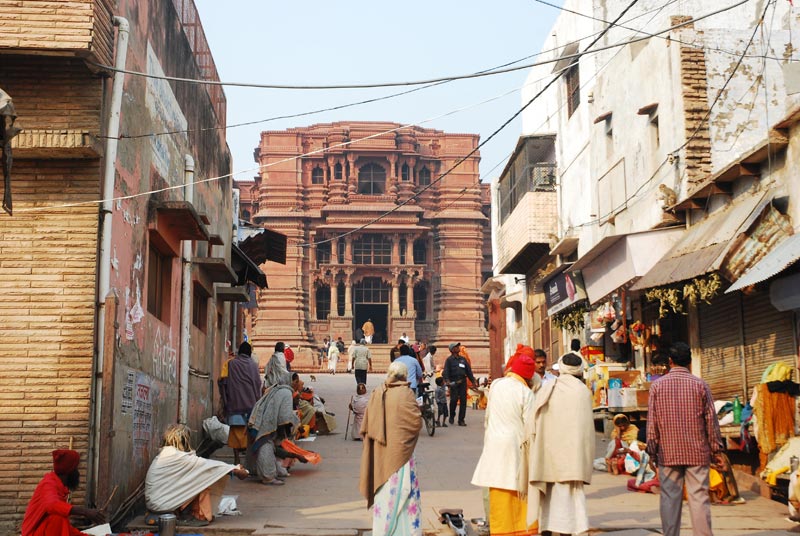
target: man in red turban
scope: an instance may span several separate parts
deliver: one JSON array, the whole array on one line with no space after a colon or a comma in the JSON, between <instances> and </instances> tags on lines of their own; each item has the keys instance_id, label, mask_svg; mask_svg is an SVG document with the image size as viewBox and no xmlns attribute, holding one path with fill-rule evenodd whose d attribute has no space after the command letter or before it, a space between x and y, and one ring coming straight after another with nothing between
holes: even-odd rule
<instances>
[{"instance_id":1,"label":"man in red turban","mask_svg":"<svg viewBox=\"0 0 800 536\"><path fill-rule=\"evenodd\" d=\"M531 415L534 402L533 387L536 367L532 348L520 345L510 360L504 377L493 382L489 390L483 451L470 482L474 485L489 488L489 498L488 515L491 534L511 534L522 536L538 534L536 523L527 523L527 480L525 451L520 448L524 441L526 424Z\"/></svg>"},{"instance_id":2,"label":"man in red turban","mask_svg":"<svg viewBox=\"0 0 800 536\"><path fill-rule=\"evenodd\" d=\"M22 536L77 536L85 534L71 525L69 516L83 516L95 524L105 523L105 515L100 511L72 505L67 500L70 492L78 487L80 479L78 468L80 455L76 450L56 450L52 452L53 458L53 471L45 475L37 486L28 504L23 521L21 530Z\"/></svg>"}]
</instances>

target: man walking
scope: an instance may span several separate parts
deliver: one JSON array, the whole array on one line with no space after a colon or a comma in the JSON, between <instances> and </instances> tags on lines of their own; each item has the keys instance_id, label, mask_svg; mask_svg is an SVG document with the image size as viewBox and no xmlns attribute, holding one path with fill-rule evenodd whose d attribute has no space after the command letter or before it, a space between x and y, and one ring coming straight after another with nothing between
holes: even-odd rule
<instances>
[{"instance_id":1,"label":"man walking","mask_svg":"<svg viewBox=\"0 0 800 536\"><path fill-rule=\"evenodd\" d=\"M488 515L491 534L513 534L519 536L533 535L538 533L536 525L527 522L527 474L521 475L528 462L522 457L525 453L520 447L525 439L525 427L533 406L534 398L532 390L534 371L534 362L529 355L522 355L515 359L503 378L494 381L488 395L485 420L486 424L483 449L471 481L473 485L488 488L489 500Z\"/></svg>"},{"instance_id":2,"label":"man walking","mask_svg":"<svg viewBox=\"0 0 800 536\"><path fill-rule=\"evenodd\" d=\"M353 367L355 379L357 384L361 383L366 384L367 378L367 372L372 369L371 356L371 352L366 346L366 341L362 338L355 347L353 351Z\"/></svg>"},{"instance_id":3,"label":"man walking","mask_svg":"<svg viewBox=\"0 0 800 536\"><path fill-rule=\"evenodd\" d=\"M239 464L240 458L240 453L248 448L247 423L252 409L261 396L262 383L257 364L251 357L252 351L251 345L247 342L242 342L238 350L238 355L226 362L223 366L220 379L218 383L223 404L226 421L230 428L228 444L233 450L235 464Z\"/></svg>"},{"instance_id":4,"label":"man walking","mask_svg":"<svg viewBox=\"0 0 800 536\"><path fill-rule=\"evenodd\" d=\"M467 387L466 380L469 379L473 384L477 385L469 363L460 353L460 342L450 343L449 348L451 355L446 359L442 375L450 388L450 408L449 422L452 426L454 422L454 417L457 404L460 404L459 410L458 421L458 426L466 426L465 418L466 414Z\"/></svg>"},{"instance_id":5,"label":"man walking","mask_svg":"<svg viewBox=\"0 0 800 536\"><path fill-rule=\"evenodd\" d=\"M416 397L419 385L422 381L422 368L414 354L410 346L404 344L399 348L400 355L394 360L401 362L406 366L408 371L407 378L409 385Z\"/></svg>"},{"instance_id":6,"label":"man walking","mask_svg":"<svg viewBox=\"0 0 800 536\"><path fill-rule=\"evenodd\" d=\"M680 532L683 489L685 483L694 534L700 536L712 536L709 492L709 468L712 461L719 463L717 459L724 450L710 388L704 381L692 375L689 369L691 362L691 351L687 343L677 342L668 349L669 373L653 383L650 390L647 432L647 452L658 469L661 486L660 501L660 511L664 536L678 536Z\"/></svg>"}]
</instances>

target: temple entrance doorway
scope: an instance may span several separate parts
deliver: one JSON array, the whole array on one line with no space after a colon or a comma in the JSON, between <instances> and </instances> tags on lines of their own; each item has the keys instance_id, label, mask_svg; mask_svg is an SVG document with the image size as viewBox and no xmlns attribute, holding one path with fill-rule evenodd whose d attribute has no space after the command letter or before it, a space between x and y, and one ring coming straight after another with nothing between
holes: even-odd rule
<instances>
[{"instance_id":1,"label":"temple entrance doorway","mask_svg":"<svg viewBox=\"0 0 800 536\"><path fill-rule=\"evenodd\" d=\"M367 277L354 285L354 303L355 309L353 331L362 326L370 318L375 328L375 334L373 338L373 344L382 344L387 342L390 287L378 277Z\"/></svg>"}]
</instances>

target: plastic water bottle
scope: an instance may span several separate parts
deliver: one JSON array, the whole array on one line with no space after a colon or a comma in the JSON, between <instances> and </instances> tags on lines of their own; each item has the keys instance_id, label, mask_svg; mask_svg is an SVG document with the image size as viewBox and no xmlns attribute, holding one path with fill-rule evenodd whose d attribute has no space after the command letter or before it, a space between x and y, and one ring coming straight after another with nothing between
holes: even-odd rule
<instances>
[{"instance_id":1,"label":"plastic water bottle","mask_svg":"<svg viewBox=\"0 0 800 536\"><path fill-rule=\"evenodd\" d=\"M733 413L734 421L733 419L734 424L741 424L742 405L739 399L739 396L737 395L733 403Z\"/></svg>"}]
</instances>

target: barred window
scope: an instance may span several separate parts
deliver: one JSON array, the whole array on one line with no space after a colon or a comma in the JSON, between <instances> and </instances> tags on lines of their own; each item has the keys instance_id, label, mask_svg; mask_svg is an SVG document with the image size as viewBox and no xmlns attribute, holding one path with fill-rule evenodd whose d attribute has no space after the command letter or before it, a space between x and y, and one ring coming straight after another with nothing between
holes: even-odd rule
<instances>
[{"instance_id":1,"label":"barred window","mask_svg":"<svg viewBox=\"0 0 800 536\"><path fill-rule=\"evenodd\" d=\"M576 58L576 60L565 73L566 89L567 93L568 117L571 117L579 105L580 103L580 88L579 65Z\"/></svg>"},{"instance_id":2,"label":"barred window","mask_svg":"<svg viewBox=\"0 0 800 536\"><path fill-rule=\"evenodd\" d=\"M360 283L355 284L355 302L361 304L367 304L371 303L378 304L384 304L389 303L390 288L388 284L383 282L379 277L366 277Z\"/></svg>"},{"instance_id":3,"label":"barred window","mask_svg":"<svg viewBox=\"0 0 800 536\"><path fill-rule=\"evenodd\" d=\"M401 168L401 179L404 181L409 181L410 179L410 169L408 165L409 164L403 164Z\"/></svg>"},{"instance_id":4,"label":"barred window","mask_svg":"<svg viewBox=\"0 0 800 536\"><path fill-rule=\"evenodd\" d=\"M431 184L431 171L426 167L424 167L419 170L418 175L418 183L422 186L426 186Z\"/></svg>"},{"instance_id":5,"label":"barred window","mask_svg":"<svg viewBox=\"0 0 800 536\"><path fill-rule=\"evenodd\" d=\"M330 312L331 298L331 290L329 286L325 285L326 286L319 286L316 290L316 316L317 320L327 320Z\"/></svg>"},{"instance_id":6,"label":"barred window","mask_svg":"<svg viewBox=\"0 0 800 536\"><path fill-rule=\"evenodd\" d=\"M376 164L373 163L362 166L359 170L358 185L358 191L360 194L373 195L380 195L384 193L386 182L386 172L384 168Z\"/></svg>"},{"instance_id":7,"label":"barred window","mask_svg":"<svg viewBox=\"0 0 800 536\"><path fill-rule=\"evenodd\" d=\"M312 184L324 184L324 172L321 167L317 166L312 171L311 180Z\"/></svg>"},{"instance_id":8,"label":"barred window","mask_svg":"<svg viewBox=\"0 0 800 536\"><path fill-rule=\"evenodd\" d=\"M392 243L380 235L366 235L354 241L353 246L353 260L354 264L391 264Z\"/></svg>"}]
</instances>

